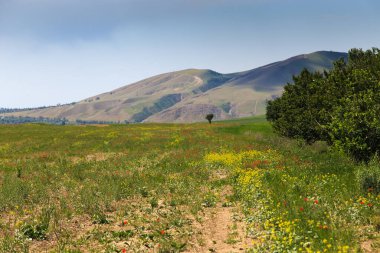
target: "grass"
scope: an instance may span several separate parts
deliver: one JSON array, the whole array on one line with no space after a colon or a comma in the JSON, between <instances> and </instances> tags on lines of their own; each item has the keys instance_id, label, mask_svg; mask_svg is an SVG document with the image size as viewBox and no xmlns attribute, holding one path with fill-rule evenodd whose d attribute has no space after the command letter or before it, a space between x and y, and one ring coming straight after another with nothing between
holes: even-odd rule
<instances>
[{"instance_id":1,"label":"grass","mask_svg":"<svg viewBox=\"0 0 380 253\"><path fill-rule=\"evenodd\" d=\"M270 125L262 117L202 124L147 124L100 126L56 126L37 124L8 126L0 125L0 252L147 252L177 252L192 249L193 243L203 238L196 238L199 232L194 224L200 220L205 209L212 208L222 201L224 206L239 205L244 213L248 236L247 251L260 252L308 251L313 252L351 252L360 251L363 243L379 244L379 197L367 179L378 175L379 164L375 162L369 167L355 164L344 156L331 150L322 142L307 147L298 142L279 137L272 133ZM234 189L228 203L219 195L220 191L230 184ZM227 242L234 245L236 236L232 228Z\"/></svg>"}]
</instances>

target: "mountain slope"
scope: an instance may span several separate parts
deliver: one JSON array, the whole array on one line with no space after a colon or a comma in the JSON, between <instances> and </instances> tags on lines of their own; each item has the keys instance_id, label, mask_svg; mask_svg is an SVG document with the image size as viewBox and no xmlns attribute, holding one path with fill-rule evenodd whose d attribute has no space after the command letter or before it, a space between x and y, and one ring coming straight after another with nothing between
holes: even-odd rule
<instances>
[{"instance_id":1,"label":"mountain slope","mask_svg":"<svg viewBox=\"0 0 380 253\"><path fill-rule=\"evenodd\" d=\"M229 74L223 74L210 70L191 69L158 75L120 88L110 92L105 93L68 105L11 113L6 115L59 118L66 118L73 121L77 119L86 120L117 121L144 122L191 122L204 120L204 115L208 113L214 113L217 119L226 119L261 114L265 113L265 104L267 100L280 95L284 85L292 80L292 76L298 74L304 68L314 71L330 70L334 61L342 57L346 58L348 54L333 52L321 51L310 54L302 55L247 71Z\"/></svg>"},{"instance_id":2,"label":"mountain slope","mask_svg":"<svg viewBox=\"0 0 380 253\"><path fill-rule=\"evenodd\" d=\"M203 120L204 113L202 108L206 108L210 113L214 113L218 119L235 118L263 114L265 113L266 101L280 95L285 84L292 81L292 76L300 73L305 68L311 71L321 71L331 69L333 62L341 58L347 59L347 54L334 52L322 51L309 54L301 55L282 61L274 63L248 71L238 73L230 74L230 79L222 85L207 92L187 98L168 109L151 116L145 121L156 122L178 122L199 121Z\"/></svg>"}]
</instances>

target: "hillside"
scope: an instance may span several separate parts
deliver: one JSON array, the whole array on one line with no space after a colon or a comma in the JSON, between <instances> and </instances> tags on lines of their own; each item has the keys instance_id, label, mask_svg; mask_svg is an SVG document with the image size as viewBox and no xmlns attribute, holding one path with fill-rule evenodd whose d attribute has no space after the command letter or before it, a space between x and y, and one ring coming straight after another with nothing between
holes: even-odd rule
<instances>
[{"instance_id":1,"label":"hillside","mask_svg":"<svg viewBox=\"0 0 380 253\"><path fill-rule=\"evenodd\" d=\"M248 71L228 74L223 74L210 70L190 69L158 75L120 88L109 92L94 96L72 104L26 111L6 113L7 115L56 118L66 118L73 121L77 119L86 120L144 122L194 122L204 120L204 115L208 113L214 113L216 119L223 119L236 118L257 115L265 113L265 105L266 101L281 94L283 85L292 80L292 76L297 74L304 68L314 71L330 70L334 61L342 57L347 57L347 54L334 52L321 51L297 56Z\"/></svg>"}]
</instances>

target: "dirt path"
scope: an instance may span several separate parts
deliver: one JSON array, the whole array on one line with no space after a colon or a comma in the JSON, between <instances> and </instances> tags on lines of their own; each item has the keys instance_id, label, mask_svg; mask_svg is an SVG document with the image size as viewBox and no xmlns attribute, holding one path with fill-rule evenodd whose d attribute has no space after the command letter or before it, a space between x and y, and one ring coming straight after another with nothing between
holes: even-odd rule
<instances>
[{"instance_id":1,"label":"dirt path","mask_svg":"<svg viewBox=\"0 0 380 253\"><path fill-rule=\"evenodd\" d=\"M223 206L222 203L218 203L215 207L205 209L201 222L194 222L195 231L198 231L196 242L194 242L190 250L185 252L214 252L221 253L240 252L244 252L247 246L245 227L243 220L243 215L241 214L239 206Z\"/></svg>"}]
</instances>

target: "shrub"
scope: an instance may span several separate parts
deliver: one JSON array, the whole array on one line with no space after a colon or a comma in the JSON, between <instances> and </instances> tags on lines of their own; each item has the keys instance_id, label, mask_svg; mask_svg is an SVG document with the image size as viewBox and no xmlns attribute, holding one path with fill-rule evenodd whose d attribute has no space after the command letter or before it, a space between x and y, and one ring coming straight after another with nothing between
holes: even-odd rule
<instances>
[{"instance_id":1,"label":"shrub","mask_svg":"<svg viewBox=\"0 0 380 253\"><path fill-rule=\"evenodd\" d=\"M365 71L361 71L361 74L358 73L357 79L363 79L359 81L359 85L367 81L367 89L353 94L347 95L347 97L343 98L344 101L341 106L336 107L334 111L332 120L329 126L331 139L336 147L342 150L358 161L363 161L368 162L374 155L379 154L380 150L380 82L374 81L370 85L371 77L366 77Z\"/></svg>"},{"instance_id":2,"label":"shrub","mask_svg":"<svg viewBox=\"0 0 380 253\"><path fill-rule=\"evenodd\" d=\"M299 76L293 76L294 83L286 85L282 97L268 102L267 111L267 120L271 122L276 132L284 136L292 138L303 139L308 143L312 143L323 138L323 131L320 126L320 121L323 103L321 100L321 81L324 76L320 73L310 73L308 70L304 69Z\"/></svg>"},{"instance_id":3,"label":"shrub","mask_svg":"<svg viewBox=\"0 0 380 253\"><path fill-rule=\"evenodd\" d=\"M343 59L336 62L332 70L328 73L311 73L305 69L300 75L293 78L294 83L285 85L283 96L267 103L267 117L276 132L287 137L305 140L309 144L319 140L326 141L358 161L368 162L373 156L380 154L380 49L375 49L364 51L360 49L352 49L349 53L349 58L346 64Z\"/></svg>"}]
</instances>

